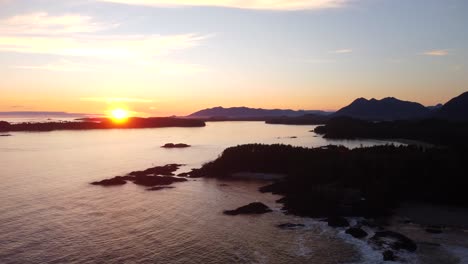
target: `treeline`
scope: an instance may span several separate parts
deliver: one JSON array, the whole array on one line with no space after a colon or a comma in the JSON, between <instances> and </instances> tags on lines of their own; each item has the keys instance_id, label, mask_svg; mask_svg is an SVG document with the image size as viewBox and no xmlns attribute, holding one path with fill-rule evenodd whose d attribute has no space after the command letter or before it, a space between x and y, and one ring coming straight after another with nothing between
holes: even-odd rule
<instances>
[{"instance_id":1,"label":"treeline","mask_svg":"<svg viewBox=\"0 0 468 264\"><path fill-rule=\"evenodd\" d=\"M384 139L404 139L417 140L438 145L468 147L468 142L466 138L468 134L468 122L460 122L437 119L415 120L389 121L376 122L366 121L345 117L330 119L326 125L317 127L314 131L319 134L323 134L325 138L336 139L352 139L361 138Z\"/></svg>"},{"instance_id":2,"label":"treeline","mask_svg":"<svg viewBox=\"0 0 468 264\"><path fill-rule=\"evenodd\" d=\"M285 179L274 183L260 190L284 195L280 202L284 204L284 209L293 214L315 217L321 217L333 215L354 216L373 216L389 214L399 202L409 200L468 206L466 195L466 173L468 169L468 153L467 149L437 148L424 149L414 146L395 146L391 145L352 149L351 150L341 146L330 146L312 149L282 145L249 144L226 149L219 158L192 172L191 177L229 177L231 173L242 172L277 173L288 175Z\"/></svg>"},{"instance_id":3,"label":"treeline","mask_svg":"<svg viewBox=\"0 0 468 264\"><path fill-rule=\"evenodd\" d=\"M4 121L0 121L0 132L27 131L42 131L65 130L79 130L102 129L113 129L118 128L122 129L137 128L148 128L171 127L201 127L205 126L205 122L197 120L174 118L130 118L124 122L114 122L110 119L100 118L93 121L86 121L80 122L76 121L70 122L55 122L33 123L27 123L11 124Z\"/></svg>"}]
</instances>

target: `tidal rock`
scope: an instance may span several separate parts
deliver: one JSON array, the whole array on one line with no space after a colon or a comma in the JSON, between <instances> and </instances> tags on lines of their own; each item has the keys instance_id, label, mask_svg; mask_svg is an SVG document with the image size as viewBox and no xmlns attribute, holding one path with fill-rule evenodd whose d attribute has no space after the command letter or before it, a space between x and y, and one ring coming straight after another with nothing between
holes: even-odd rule
<instances>
[{"instance_id":1,"label":"tidal rock","mask_svg":"<svg viewBox=\"0 0 468 264\"><path fill-rule=\"evenodd\" d=\"M161 147L164 148L186 148L190 147L190 145L182 143L175 144L173 143L166 143L166 144Z\"/></svg>"},{"instance_id":2,"label":"tidal rock","mask_svg":"<svg viewBox=\"0 0 468 264\"><path fill-rule=\"evenodd\" d=\"M329 226L334 227L348 227L349 225L349 224L348 220L343 217L337 216L333 216L335 217L330 217L326 219L326 223L327 222Z\"/></svg>"},{"instance_id":3,"label":"tidal rock","mask_svg":"<svg viewBox=\"0 0 468 264\"><path fill-rule=\"evenodd\" d=\"M231 215L248 214L262 214L267 213L272 211L269 207L262 203L258 202L255 202L238 208L234 210L225 210L223 213L227 215Z\"/></svg>"},{"instance_id":4,"label":"tidal rock","mask_svg":"<svg viewBox=\"0 0 468 264\"><path fill-rule=\"evenodd\" d=\"M175 187L167 186L156 186L154 187L146 189L149 191L157 191L165 189L171 189Z\"/></svg>"},{"instance_id":5,"label":"tidal rock","mask_svg":"<svg viewBox=\"0 0 468 264\"><path fill-rule=\"evenodd\" d=\"M118 176L110 179L106 179L101 181L93 182L90 184L96 185L109 186L118 185L122 185L129 181L133 182L135 184L150 187L164 185L169 185L176 182L183 182L188 180L184 178L172 177L173 173L182 165L178 164L169 164L164 166L159 166L151 168L141 171L136 171L132 172L125 176Z\"/></svg>"},{"instance_id":6,"label":"tidal rock","mask_svg":"<svg viewBox=\"0 0 468 264\"><path fill-rule=\"evenodd\" d=\"M375 235L371 238L372 242L381 247L385 245L389 245L392 249L397 250L403 249L408 251L413 252L417 250L417 246L416 243L407 237L399 233L391 231L380 231L375 233Z\"/></svg>"},{"instance_id":7,"label":"tidal rock","mask_svg":"<svg viewBox=\"0 0 468 264\"><path fill-rule=\"evenodd\" d=\"M386 261L396 261L396 257L393 251L389 250L387 250L383 252L383 260Z\"/></svg>"},{"instance_id":8,"label":"tidal rock","mask_svg":"<svg viewBox=\"0 0 468 264\"><path fill-rule=\"evenodd\" d=\"M100 181L93 182L90 184L95 185L108 186L112 186L123 185L127 183L125 179L125 177L119 176L109 179L105 179Z\"/></svg>"},{"instance_id":9,"label":"tidal rock","mask_svg":"<svg viewBox=\"0 0 468 264\"><path fill-rule=\"evenodd\" d=\"M187 181L187 179L168 176L137 176L132 179L131 179L135 184L145 186L169 185L176 182L182 182Z\"/></svg>"},{"instance_id":10,"label":"tidal rock","mask_svg":"<svg viewBox=\"0 0 468 264\"><path fill-rule=\"evenodd\" d=\"M169 165L162 166L158 166L146 169L147 170L139 171L134 171L128 174L128 175L135 176L143 176L158 175L169 176L173 176L175 171L179 169L182 165L180 164L167 164Z\"/></svg>"},{"instance_id":11,"label":"tidal rock","mask_svg":"<svg viewBox=\"0 0 468 264\"><path fill-rule=\"evenodd\" d=\"M299 228L304 227L304 224L300 224L288 223L283 223L285 224L281 224L277 225L278 228L285 229L295 229Z\"/></svg>"},{"instance_id":12,"label":"tidal rock","mask_svg":"<svg viewBox=\"0 0 468 264\"><path fill-rule=\"evenodd\" d=\"M349 228L345 231L346 233L351 235L356 238L363 238L367 236L368 234L363 229L356 227L352 227L354 228Z\"/></svg>"}]
</instances>

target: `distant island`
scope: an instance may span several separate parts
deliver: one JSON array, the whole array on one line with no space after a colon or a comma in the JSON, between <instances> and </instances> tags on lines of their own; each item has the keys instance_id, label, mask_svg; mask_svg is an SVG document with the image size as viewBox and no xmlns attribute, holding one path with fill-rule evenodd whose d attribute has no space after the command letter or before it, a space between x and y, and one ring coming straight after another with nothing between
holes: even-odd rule
<instances>
[{"instance_id":1,"label":"distant island","mask_svg":"<svg viewBox=\"0 0 468 264\"><path fill-rule=\"evenodd\" d=\"M29 131L42 131L65 130L79 130L102 129L123 129L146 128L175 127L203 127L206 125L204 121L188 119L163 117L141 118L133 117L122 123L114 122L110 119L106 118L88 118L81 121L65 122L26 123L12 124L5 121L0 121L0 132Z\"/></svg>"},{"instance_id":2,"label":"distant island","mask_svg":"<svg viewBox=\"0 0 468 264\"><path fill-rule=\"evenodd\" d=\"M278 117L298 117L309 114L320 115L327 115L331 113L329 112L318 110L295 110L285 109L287 110L279 109L263 109L259 108L237 107L226 108L220 107L213 107L215 108L204 109L191 114L186 117L189 118L194 118L210 120L234 120L238 119L255 120L264 120L269 118Z\"/></svg>"}]
</instances>

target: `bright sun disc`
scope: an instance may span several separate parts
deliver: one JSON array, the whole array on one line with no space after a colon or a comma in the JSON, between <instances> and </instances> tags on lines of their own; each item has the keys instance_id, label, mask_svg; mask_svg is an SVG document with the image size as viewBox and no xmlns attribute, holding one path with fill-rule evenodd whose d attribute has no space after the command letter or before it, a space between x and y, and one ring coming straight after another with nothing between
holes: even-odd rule
<instances>
[{"instance_id":1,"label":"bright sun disc","mask_svg":"<svg viewBox=\"0 0 468 264\"><path fill-rule=\"evenodd\" d=\"M115 109L111 111L111 115L114 120L118 121L122 121L128 118L129 116L129 112L123 109L122 109L118 108L120 109Z\"/></svg>"}]
</instances>

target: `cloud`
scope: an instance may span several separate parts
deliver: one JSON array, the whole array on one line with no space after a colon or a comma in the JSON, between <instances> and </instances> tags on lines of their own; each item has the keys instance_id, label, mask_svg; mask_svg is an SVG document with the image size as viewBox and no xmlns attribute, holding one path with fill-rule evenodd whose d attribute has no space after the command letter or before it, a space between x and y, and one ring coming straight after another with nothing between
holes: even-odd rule
<instances>
[{"instance_id":1,"label":"cloud","mask_svg":"<svg viewBox=\"0 0 468 264\"><path fill-rule=\"evenodd\" d=\"M96 0L103 2L108 2L132 5L137 5L161 7L193 6L208 6L247 9L287 11L332 8L342 7L350 0Z\"/></svg>"},{"instance_id":2,"label":"cloud","mask_svg":"<svg viewBox=\"0 0 468 264\"><path fill-rule=\"evenodd\" d=\"M342 54L351 53L354 51L351 49L341 49L332 51L330 52L336 54Z\"/></svg>"},{"instance_id":3,"label":"cloud","mask_svg":"<svg viewBox=\"0 0 468 264\"><path fill-rule=\"evenodd\" d=\"M163 55L175 50L180 50L190 48L199 44L199 42L207 37L195 34L184 34L167 36L153 35L142 35L136 36L132 35L106 36L98 37L100 36L62 37L41 37L19 36L0 36L0 51L9 52L57 55L64 56L78 56L102 58L119 58L123 59L136 58L146 58Z\"/></svg>"},{"instance_id":4,"label":"cloud","mask_svg":"<svg viewBox=\"0 0 468 264\"><path fill-rule=\"evenodd\" d=\"M91 17L74 14L68 14L56 16L52 16L45 12L39 12L37 13L33 13L14 16L3 19L0 20L0 34L5 35L51 35L73 33L88 33L100 31L118 26L116 23L108 24L94 22Z\"/></svg>"},{"instance_id":5,"label":"cloud","mask_svg":"<svg viewBox=\"0 0 468 264\"><path fill-rule=\"evenodd\" d=\"M90 64L86 64L73 62L68 60L63 59L56 62L49 63L44 65L30 65L26 66L24 65L16 66L12 66L12 68L20 69L33 70L43 70L61 72L89 72L99 70L100 68Z\"/></svg>"},{"instance_id":6,"label":"cloud","mask_svg":"<svg viewBox=\"0 0 468 264\"><path fill-rule=\"evenodd\" d=\"M80 98L80 101L100 102L105 102L110 104L115 103L151 103L155 102L152 100L137 98L117 98L97 97L87 97L85 98Z\"/></svg>"},{"instance_id":7,"label":"cloud","mask_svg":"<svg viewBox=\"0 0 468 264\"><path fill-rule=\"evenodd\" d=\"M144 61L131 61L123 65L114 65L111 63L99 64L79 63L68 60L62 59L61 60L41 65L26 65L10 66L11 68L27 70L38 70L60 72L104 72L109 70L114 72L121 71L137 71L135 72L147 71L153 74L166 75L185 75L196 74L209 71L209 70L201 65L182 62L152 60Z\"/></svg>"},{"instance_id":8,"label":"cloud","mask_svg":"<svg viewBox=\"0 0 468 264\"><path fill-rule=\"evenodd\" d=\"M204 40L213 35L202 35L194 33L167 35L112 35L92 34L102 30L107 29L112 26L101 23L97 23L90 17L78 15L67 15L51 16L44 12L15 16L0 20L0 52L13 52L18 53L59 56L65 58L58 61L52 61L43 65L25 65L9 66L13 68L33 70L43 70L61 72L86 72L110 69L143 70L151 71L153 73L166 74L197 73L205 70L202 66L195 64L171 61L167 58L170 53L191 48L199 45ZM85 64L72 61L78 57L89 59L95 59L96 64Z\"/></svg>"},{"instance_id":9,"label":"cloud","mask_svg":"<svg viewBox=\"0 0 468 264\"><path fill-rule=\"evenodd\" d=\"M431 56L445 56L449 55L449 51L447 50L429 50L431 51L427 51L423 53L424 55Z\"/></svg>"}]
</instances>

